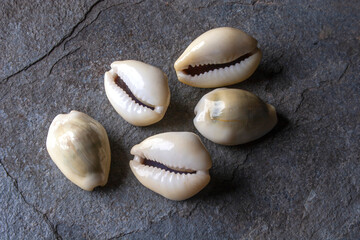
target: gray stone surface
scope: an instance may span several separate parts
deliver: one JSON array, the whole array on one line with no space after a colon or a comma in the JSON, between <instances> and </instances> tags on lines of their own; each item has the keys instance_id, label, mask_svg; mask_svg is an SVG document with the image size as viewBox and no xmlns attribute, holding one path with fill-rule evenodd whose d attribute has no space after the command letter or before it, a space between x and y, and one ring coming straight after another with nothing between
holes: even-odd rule
<instances>
[{"instance_id":1,"label":"gray stone surface","mask_svg":"<svg viewBox=\"0 0 360 240\"><path fill-rule=\"evenodd\" d=\"M0 190L0 239L284 239L360 239L360 233L360 78L360 2L355 0L343 1L318 0L314 1L247 0L239 1L102 1L16 1L7 0L0 3L0 80ZM257 38L264 55L258 70L251 78L233 87L249 90L277 108L280 121L274 130L264 137L252 143L233 147L220 146L201 138L213 157L212 180L204 190L189 200L178 202L168 200L143 187L129 170L130 148L152 134L169 131L196 131L192 123L193 108L202 95L211 90L193 88L177 82L172 64L193 39L205 31L218 26L230 26L240 28ZM112 162L108 185L91 192L85 192L67 180L51 160L45 149L45 141L49 125L56 114L68 112L73 109L84 112L101 122L107 130L111 142ZM172 97L170 106L164 120L154 125L142 128L130 126L113 110L104 93L103 75L113 60L136 59L158 66L168 74Z\"/></svg>"}]
</instances>

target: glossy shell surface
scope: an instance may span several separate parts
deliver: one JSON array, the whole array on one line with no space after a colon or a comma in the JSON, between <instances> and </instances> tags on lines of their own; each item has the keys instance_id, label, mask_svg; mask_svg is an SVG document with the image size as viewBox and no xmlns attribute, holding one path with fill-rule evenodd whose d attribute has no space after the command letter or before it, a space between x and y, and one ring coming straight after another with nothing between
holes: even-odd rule
<instances>
[{"instance_id":1,"label":"glossy shell surface","mask_svg":"<svg viewBox=\"0 0 360 240\"><path fill-rule=\"evenodd\" d=\"M81 188L88 191L92 191L95 186L103 186L107 183L111 161L110 146L107 134L105 130L101 124L87 115L77 111L72 111L68 114L60 114L56 116L50 126L46 143L47 150L51 158L64 175L75 184Z\"/></svg>"},{"instance_id":2,"label":"glossy shell surface","mask_svg":"<svg viewBox=\"0 0 360 240\"><path fill-rule=\"evenodd\" d=\"M117 61L111 64L111 70L105 73L104 79L105 91L108 98L111 104L118 113L123 118L128 122L136 126L145 126L150 125L159 121L163 118L170 102L170 92L167 77L160 69L142 62L133 60L127 60L125 61Z\"/></svg>"},{"instance_id":3,"label":"glossy shell surface","mask_svg":"<svg viewBox=\"0 0 360 240\"><path fill-rule=\"evenodd\" d=\"M239 29L228 27L223 27L210 30L202 34L191 43L177 60L174 65L178 79L182 82L191 86L205 88L211 88L225 86L240 82L251 76L259 65L262 55L261 51L257 46L257 40Z\"/></svg>"},{"instance_id":4,"label":"glossy shell surface","mask_svg":"<svg viewBox=\"0 0 360 240\"><path fill-rule=\"evenodd\" d=\"M206 186L210 180L210 176L208 170L211 168L212 162L209 154L199 137L195 134L190 132L169 132L158 134L148 138L139 144L134 146L130 153L134 155L134 159L130 161L130 166L132 171L136 177L144 186L165 197L172 200L184 200L193 196ZM149 159L152 164L148 165Z\"/></svg>"},{"instance_id":5,"label":"glossy shell surface","mask_svg":"<svg viewBox=\"0 0 360 240\"><path fill-rule=\"evenodd\" d=\"M250 92L238 89L220 88L212 91L203 96L196 106L194 111L196 116L193 121L196 128L203 136L216 143L226 145L235 145L249 142L261 137L270 131L277 124L277 117L275 108L271 105L264 102L258 97Z\"/></svg>"}]
</instances>

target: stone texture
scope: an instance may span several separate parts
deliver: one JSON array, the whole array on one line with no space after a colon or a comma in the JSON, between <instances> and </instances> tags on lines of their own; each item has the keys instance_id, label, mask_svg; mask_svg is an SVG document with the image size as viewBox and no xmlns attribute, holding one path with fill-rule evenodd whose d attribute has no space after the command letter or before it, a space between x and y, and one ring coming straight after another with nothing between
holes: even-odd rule
<instances>
[{"instance_id":1,"label":"stone texture","mask_svg":"<svg viewBox=\"0 0 360 240\"><path fill-rule=\"evenodd\" d=\"M0 239L260 239L360 239L360 160L359 155L360 131L360 57L360 4L357 0L341 1L276 1L264 0L224 1L92 1L36 1L24 2L7 0L1 3L0 49L2 53L0 73L0 190ZM257 38L264 55L259 68L251 78L232 87L240 88L253 92L277 108L280 121L274 130L261 139L248 144L232 147L220 146L201 138L213 157L212 180L202 192L189 200L178 202L167 200L145 188L137 181L129 169L130 149L133 145L154 134L167 131L196 131L192 123L193 109L199 99L210 90L189 87L177 81L172 64L193 39L205 31L218 26L230 26L240 28ZM51 121L57 114L68 112L73 109L84 112L101 122L107 130L111 142L112 162L108 185L91 192L81 190L64 177L51 160L45 149L45 140ZM164 119L155 125L142 128L130 126L113 110L104 93L103 75L113 61L121 59L137 59L159 67L168 74L172 97L170 106Z\"/></svg>"}]
</instances>

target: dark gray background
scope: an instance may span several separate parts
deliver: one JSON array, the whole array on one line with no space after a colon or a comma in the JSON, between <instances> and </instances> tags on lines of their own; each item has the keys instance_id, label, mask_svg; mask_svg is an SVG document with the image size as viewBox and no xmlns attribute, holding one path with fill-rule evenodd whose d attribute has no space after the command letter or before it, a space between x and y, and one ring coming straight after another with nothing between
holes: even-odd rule
<instances>
[{"instance_id":1,"label":"dark gray background","mask_svg":"<svg viewBox=\"0 0 360 240\"><path fill-rule=\"evenodd\" d=\"M360 77L360 2L356 0L297 1L263 0L223 1L90 1L7 1L1 1L0 32L0 122L0 239L160 239L360 239L360 167L359 163L360 121ZM193 88L177 81L173 64L190 42L205 31L220 26L229 26L242 29L256 38L264 55L258 69L251 78L232 87L249 90L276 107L279 115L279 122L273 131L255 142L235 147L220 146L202 138L213 159L212 180L204 190L189 200L178 202L168 200L143 187L132 174L128 165L131 147L151 135L168 131L191 131L198 133L192 123L194 106L201 97L212 89ZM57 114L68 112L73 109L84 112L103 124L109 135L112 153L112 162L108 185L91 192L83 191L66 179L51 160L45 148L46 137L50 123ZM123 120L112 108L104 93L103 76L114 60L137 59L159 67L168 75L172 101L163 120L149 127L134 127Z\"/></svg>"}]
</instances>

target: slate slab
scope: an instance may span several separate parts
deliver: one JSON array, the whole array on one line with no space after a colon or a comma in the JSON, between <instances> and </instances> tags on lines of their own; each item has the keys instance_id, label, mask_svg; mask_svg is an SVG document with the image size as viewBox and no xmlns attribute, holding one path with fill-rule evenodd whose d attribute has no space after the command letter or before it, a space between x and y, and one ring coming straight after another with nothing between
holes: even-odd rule
<instances>
[{"instance_id":1,"label":"slate slab","mask_svg":"<svg viewBox=\"0 0 360 240\"><path fill-rule=\"evenodd\" d=\"M0 2L0 51L0 135L0 239L282 239L360 239L360 161L359 157L360 129L360 57L360 2L355 0L345 1L318 0L310 1L245 0L241 1L119 1L111 0L89 1L15 1L8 0ZM191 41L206 30L222 26L230 26L242 29L256 38L263 53L263 59L255 74L249 79L232 87L251 91L276 107L279 115L279 123L274 130L261 139L248 144L232 147L219 146L201 137L213 158L212 180L204 190L189 200L178 202L167 200L145 188L136 180L129 168L130 150L133 145L154 134L169 131L191 131L198 133L192 123L194 106L201 97L211 90L193 88L178 82L172 65ZM112 153L112 163L108 185L91 192L84 191L69 182L55 166L44 148L47 132L53 117L73 109L84 112L102 123L109 135ZM142 128L129 125L112 108L105 95L102 76L114 60L133 59L143 61L161 68L168 75L171 93L171 103L164 119L157 124Z\"/></svg>"}]
</instances>

